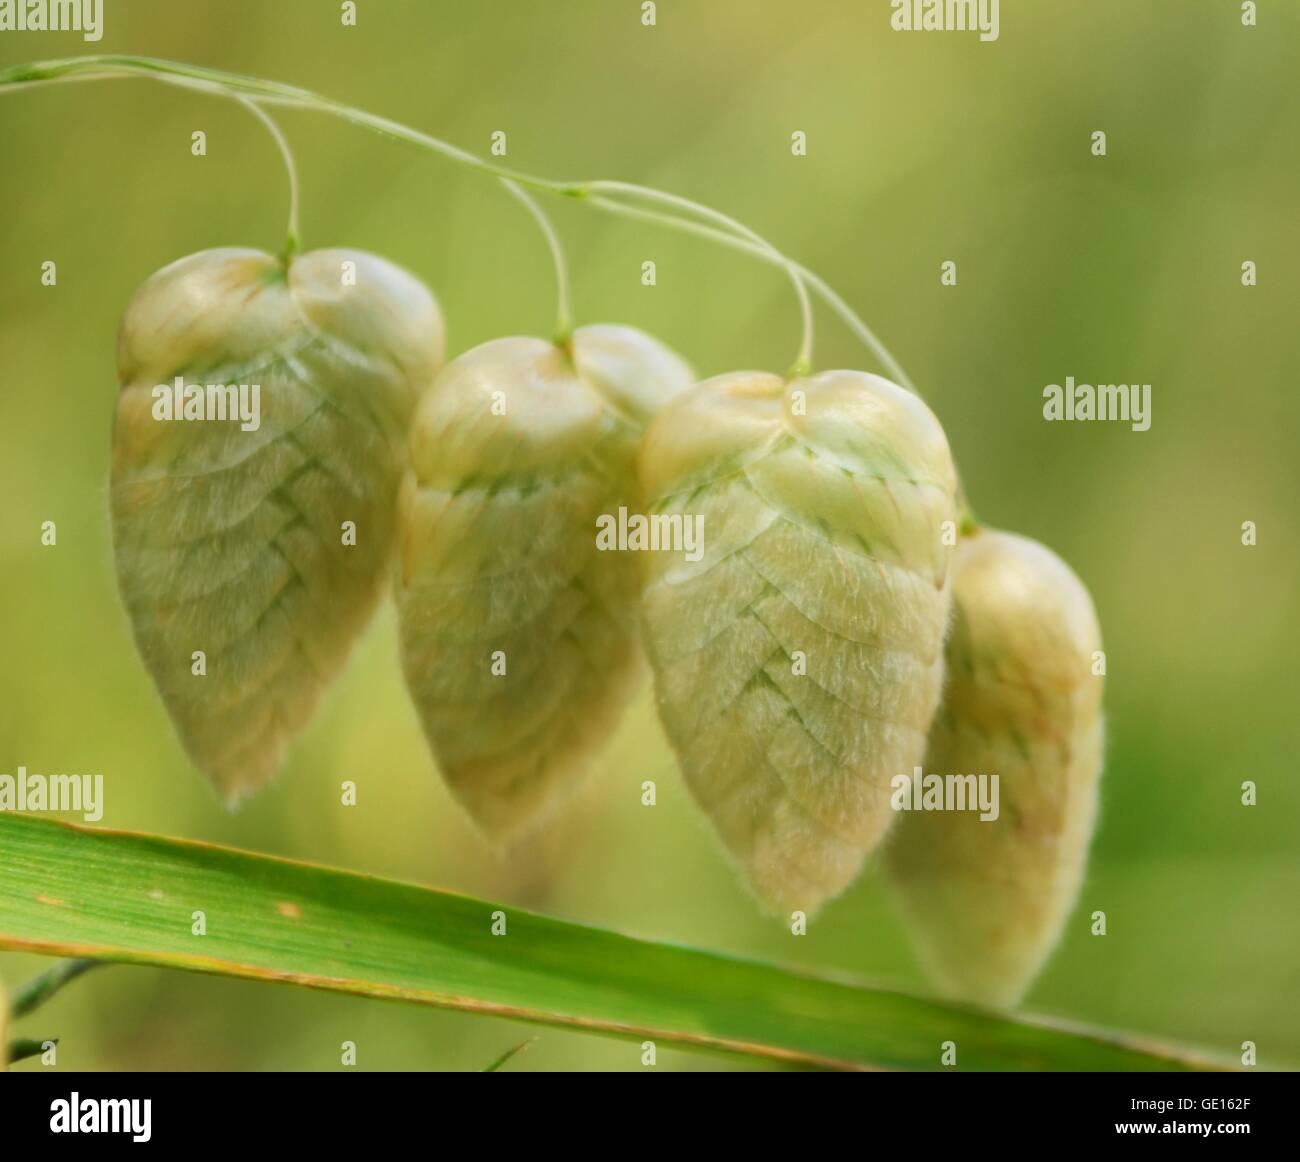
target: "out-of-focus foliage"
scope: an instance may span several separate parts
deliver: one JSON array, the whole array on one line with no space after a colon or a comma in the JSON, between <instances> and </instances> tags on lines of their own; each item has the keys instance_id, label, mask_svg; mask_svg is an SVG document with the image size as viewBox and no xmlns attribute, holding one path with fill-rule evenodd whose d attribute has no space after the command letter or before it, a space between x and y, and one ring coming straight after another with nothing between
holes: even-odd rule
<instances>
[{"instance_id":1,"label":"out-of-focus foliage","mask_svg":"<svg viewBox=\"0 0 1300 1162\"><path fill-rule=\"evenodd\" d=\"M1300 251L1300 157L1293 146L1300 9L1271 4L1254 30L1218 0L1046 0L1002 8L1001 38L891 33L884 1L660 0L656 28L643 28L632 0L361 3L358 27L343 28L335 2L138 0L106 6L106 37L92 46L73 34L5 34L0 65L85 51L148 53L282 79L364 106L485 153L493 130L507 132L509 164L560 178L615 177L657 184L737 215L830 280L892 346L944 424L977 513L1052 546L1081 576L1096 600L1108 657L1108 750L1099 829L1079 908L1026 1007L1234 1050L1254 1039L1264 1066L1300 1061L1295 757L1300 741L1293 677L1300 547L1291 530L1299 487L1295 260ZM498 858L483 845L437 778L401 682L391 606L384 609L273 787L232 817L187 762L135 653L114 586L106 508L116 322L140 280L175 257L214 245L281 246L287 192L268 136L240 106L139 81L115 81L0 94L0 361L0 771L103 771L108 825L186 835L447 886L629 931L921 987L921 977L873 868L798 939L758 914L685 792L645 692L624 721L581 804L529 846ZM111 968L87 978L41 1011L64 1068L337 1069L341 1041L358 1042L361 1068L483 1068L522 1035L501 1022L148 969ZM280 115L302 165L304 245L364 247L409 267L437 292L447 318L449 355L503 333L549 333L553 290L545 249L526 215L493 183L313 112ZM743 366L785 370L798 344L796 308L779 272L706 243L607 218L573 201L552 206L573 256L578 320L631 322L661 336L706 375ZM1152 383L1152 429L1043 422L1041 389L1071 375L1083 381ZM549 1030L512 1068L642 1068L633 1046ZM829 319L822 323L817 365L871 366L862 350ZM0 972L11 983L42 967L38 957L3 955ZM702 1068L714 1059L661 1052L659 1067ZM358 782L358 806L339 807L341 781ZM1259 546L1240 546L1241 521L1258 522ZM940 262L958 262L958 286L940 286ZM1107 131L1108 157L1091 157L1089 134ZM1240 806L1242 781L1258 783L1259 806ZM57 521L58 547L40 546L44 520ZM1093 910L1107 912L1108 935L1088 934ZM1245 260L1259 263L1259 286L1240 285ZM808 133L808 157L790 155L793 131ZM58 262L58 287L40 285L45 260ZM640 806L645 779L657 781L658 806ZM191 156L191 133L207 132L208 156ZM657 286L640 283L645 260L657 262Z\"/></svg>"}]
</instances>

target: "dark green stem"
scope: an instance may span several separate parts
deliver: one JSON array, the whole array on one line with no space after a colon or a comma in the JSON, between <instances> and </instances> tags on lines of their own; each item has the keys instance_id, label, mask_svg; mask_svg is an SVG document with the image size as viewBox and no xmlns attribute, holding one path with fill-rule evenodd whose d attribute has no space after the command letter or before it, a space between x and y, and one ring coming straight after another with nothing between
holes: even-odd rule
<instances>
[{"instance_id":1,"label":"dark green stem","mask_svg":"<svg viewBox=\"0 0 1300 1162\"><path fill-rule=\"evenodd\" d=\"M103 962L89 959L63 960L50 969L17 988L12 996L10 1009L13 1017L20 1018L32 1012L66 985Z\"/></svg>"}]
</instances>

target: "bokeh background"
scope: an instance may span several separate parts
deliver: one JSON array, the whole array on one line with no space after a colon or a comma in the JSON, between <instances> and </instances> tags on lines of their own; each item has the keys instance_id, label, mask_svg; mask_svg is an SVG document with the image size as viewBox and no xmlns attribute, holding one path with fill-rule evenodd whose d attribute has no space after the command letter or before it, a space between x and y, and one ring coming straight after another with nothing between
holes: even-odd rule
<instances>
[{"instance_id":1,"label":"bokeh background","mask_svg":"<svg viewBox=\"0 0 1300 1162\"><path fill-rule=\"evenodd\" d=\"M508 132L509 164L552 178L613 177L659 185L734 214L830 280L885 338L945 423L976 509L986 521L1044 540L1092 587L1108 644L1109 743L1102 818L1081 903L1026 1009L1154 1033L1231 1054L1254 1039L1265 1067L1300 1063L1300 795L1296 665L1300 396L1296 389L1300 174L1300 5L1262 2L1259 28L1242 28L1237 0L1007 0L999 39L890 32L887 0L659 0L657 28L642 28L637 0L360 0L358 27L342 27L334 0L107 0L105 39L90 46L74 34L0 33L0 64L95 51L147 53L294 82L485 152L494 129ZM532 847L503 862L486 850L441 785L400 682L392 609L384 609L274 787L231 816L187 763L133 648L112 575L106 496L117 318L138 283L173 258L210 246L282 244L286 180L267 134L237 105L140 79L0 93L0 770L103 770L107 825L202 838L449 887L643 935L830 969L917 989L924 985L874 868L798 939L758 914L690 801L644 692L598 765L588 794ZM361 1069L481 1068L526 1032L500 1021L187 974L114 966L82 980L17 1031L61 1038L60 1066L81 1069L334 1069L343 1039L359 1043ZM414 269L441 297L453 353L503 333L550 333L554 297L547 257L528 218L493 182L317 113L280 113L302 167L304 244L365 247ZM572 256L578 321L630 321L664 337L707 374L743 367L787 368L798 343L796 310L779 272L731 251L557 200L551 207ZM1044 423L1041 389L1065 378L1153 384L1153 427ZM512 1069L639 1069L633 1044L544 1029ZM849 334L822 316L817 364L874 367ZM662 1052L660 1068L742 1068L728 1057ZM0 975L11 983L43 967L38 957L0 954ZM358 808L337 808L340 779L360 782ZM1107 911L1109 936L1089 936L1088 913ZM58 521L58 548L39 546L40 523ZM645 778L658 780L659 806L638 805ZM940 286L939 264L958 261L958 287ZM1242 780L1258 782L1259 806L1239 805ZM1090 156L1092 130L1108 132L1108 157ZM1259 546L1240 545L1241 521L1257 521ZM39 285L44 260L58 261L58 287ZM190 156L193 130L208 132L208 157ZM1240 285L1244 260L1258 262L1259 286ZM644 260L658 263L658 286L640 285ZM790 155L795 129L808 133L808 156Z\"/></svg>"}]
</instances>

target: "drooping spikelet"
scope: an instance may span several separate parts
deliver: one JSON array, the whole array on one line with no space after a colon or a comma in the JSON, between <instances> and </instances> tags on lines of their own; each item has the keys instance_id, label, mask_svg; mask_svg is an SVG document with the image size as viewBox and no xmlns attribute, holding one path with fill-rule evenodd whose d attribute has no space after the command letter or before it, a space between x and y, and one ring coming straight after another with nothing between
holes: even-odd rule
<instances>
[{"instance_id":1,"label":"drooping spikelet","mask_svg":"<svg viewBox=\"0 0 1300 1162\"><path fill-rule=\"evenodd\" d=\"M1080 885L1094 823L1102 761L1102 678L1094 674L1094 652L1101 650L1098 624L1086 587L1054 553L1031 539L986 529L961 542L954 566L954 622L947 648L948 687L931 732L924 773L997 775L999 816L986 822L970 811L909 812L890 837L885 860L924 965L937 987L954 998L1002 1006L1014 1006L1046 960L1073 906Z\"/></svg>"},{"instance_id":2,"label":"drooping spikelet","mask_svg":"<svg viewBox=\"0 0 1300 1162\"><path fill-rule=\"evenodd\" d=\"M645 554L650 573L643 600L648 654L653 665L661 717L695 798L767 907L810 911L848 886L895 817L890 807L891 779L920 761L942 683L942 646L949 605L948 573L956 482L947 441L936 418L918 398L884 379L857 371L833 371L790 382L758 371L727 374L702 383L665 409L646 435L639 466L652 513L703 519L703 555L694 562L683 552Z\"/></svg>"},{"instance_id":3,"label":"drooping spikelet","mask_svg":"<svg viewBox=\"0 0 1300 1162\"><path fill-rule=\"evenodd\" d=\"M226 248L195 253L156 272L137 292L124 315L119 342L120 383L113 440L111 504L118 582L141 655L192 758L231 802L261 787L281 766L287 745L305 725L324 687L336 675L383 589L395 545L395 510L412 404L441 364L443 327L435 302L419 280L379 258L345 249L312 252L285 263L256 250Z\"/></svg>"},{"instance_id":4,"label":"drooping spikelet","mask_svg":"<svg viewBox=\"0 0 1300 1162\"><path fill-rule=\"evenodd\" d=\"M445 780L481 828L498 841L509 841L536 826L553 806L579 784L592 752L608 738L641 671L636 608L640 572L635 553L599 550L597 519L636 505L634 459L644 426L666 400L693 380L688 365L656 340L631 328L602 325L577 329L568 348L537 338L514 337L488 342L451 361L419 403L412 435L412 471L402 492L403 547L398 599L404 666L408 687Z\"/></svg>"}]
</instances>

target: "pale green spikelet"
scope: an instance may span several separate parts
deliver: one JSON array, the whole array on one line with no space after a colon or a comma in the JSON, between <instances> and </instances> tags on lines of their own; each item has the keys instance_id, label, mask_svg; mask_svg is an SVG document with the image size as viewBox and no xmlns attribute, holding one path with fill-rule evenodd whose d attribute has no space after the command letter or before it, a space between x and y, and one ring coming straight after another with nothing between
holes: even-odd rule
<instances>
[{"instance_id":1,"label":"pale green spikelet","mask_svg":"<svg viewBox=\"0 0 1300 1162\"><path fill-rule=\"evenodd\" d=\"M645 422L669 397L693 381L688 365L651 337L624 326L589 326L578 329L567 346L524 337L495 339L450 362L419 403L412 433L412 471L402 491L402 562L397 594L406 682L443 776L479 826L497 841L512 841L534 827L579 784L592 752L606 740L641 674L636 606L640 575L636 554L597 549L597 518L636 504L634 458Z\"/></svg>"},{"instance_id":2,"label":"pale green spikelet","mask_svg":"<svg viewBox=\"0 0 1300 1162\"><path fill-rule=\"evenodd\" d=\"M644 601L647 651L654 669L661 717L691 790L762 902L771 909L811 911L849 885L892 821L890 779L920 760L941 686L956 483L948 444L938 420L918 398L882 378L855 371L833 371L791 381L759 372L733 373L705 381L665 409L647 433L640 460L641 480L653 512L703 518L704 553L695 563L682 552L645 554L649 569Z\"/></svg>"},{"instance_id":3,"label":"pale green spikelet","mask_svg":"<svg viewBox=\"0 0 1300 1162\"><path fill-rule=\"evenodd\" d=\"M442 364L443 326L435 301L416 278L379 258L355 251L325 250L301 255L287 264L256 250L225 248L195 253L156 272L137 292L124 315L119 342L120 391L113 435L111 503L117 578L140 652L191 758L232 803L271 779L370 616L386 580L396 541L395 510L413 401ZM217 394L207 403L207 385L258 385L256 429L239 416L219 418ZM203 388L203 418L166 419L169 403L155 388L171 389L176 378ZM345 521L355 526L355 544L348 544Z\"/></svg>"},{"instance_id":4,"label":"pale green spikelet","mask_svg":"<svg viewBox=\"0 0 1300 1162\"><path fill-rule=\"evenodd\" d=\"M1015 1005L1050 954L1078 894L1096 813L1103 744L1102 677L1094 672L1094 659L1101 646L1097 620L1086 587L1054 553L1034 541L1005 532L982 530L960 544L954 567L954 623L947 647L948 687L932 728L924 773L997 775L999 816L987 822L971 811L908 812L887 841L886 864L925 969L938 988L953 998L1000 1006Z\"/></svg>"}]
</instances>

